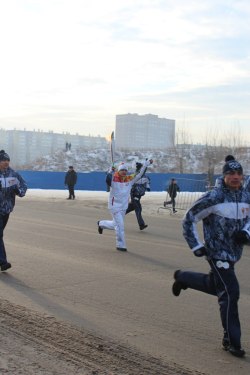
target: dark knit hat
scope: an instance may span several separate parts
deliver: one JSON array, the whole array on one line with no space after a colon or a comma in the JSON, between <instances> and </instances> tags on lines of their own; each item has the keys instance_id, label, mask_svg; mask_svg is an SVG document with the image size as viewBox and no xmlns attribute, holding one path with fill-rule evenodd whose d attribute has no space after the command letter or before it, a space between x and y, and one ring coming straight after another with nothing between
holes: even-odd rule
<instances>
[{"instance_id":1,"label":"dark knit hat","mask_svg":"<svg viewBox=\"0 0 250 375\"><path fill-rule=\"evenodd\" d=\"M226 162L224 166L223 167L223 175L224 175L231 172L232 171L238 171L243 174L243 169L241 165L238 161L234 160L229 160L231 161Z\"/></svg>"},{"instance_id":2,"label":"dark knit hat","mask_svg":"<svg viewBox=\"0 0 250 375\"><path fill-rule=\"evenodd\" d=\"M10 158L8 154L3 150L1 150L0 153L0 161L10 161Z\"/></svg>"},{"instance_id":3,"label":"dark knit hat","mask_svg":"<svg viewBox=\"0 0 250 375\"><path fill-rule=\"evenodd\" d=\"M230 160L235 160L235 157L232 155L227 155L225 158L225 162L232 161Z\"/></svg>"}]
</instances>

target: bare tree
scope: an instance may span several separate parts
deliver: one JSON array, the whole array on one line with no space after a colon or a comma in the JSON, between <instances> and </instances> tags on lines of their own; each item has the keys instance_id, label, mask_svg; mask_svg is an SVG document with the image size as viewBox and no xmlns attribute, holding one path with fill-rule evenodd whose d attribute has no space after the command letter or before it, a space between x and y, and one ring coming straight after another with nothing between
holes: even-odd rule
<instances>
[{"instance_id":1,"label":"bare tree","mask_svg":"<svg viewBox=\"0 0 250 375\"><path fill-rule=\"evenodd\" d=\"M223 136L223 144L227 147L231 148L232 152L232 153L236 153L238 149L242 148L244 143L243 140L242 134L241 133L241 129L239 124L236 124L230 128L229 131L225 132Z\"/></svg>"},{"instance_id":2,"label":"bare tree","mask_svg":"<svg viewBox=\"0 0 250 375\"><path fill-rule=\"evenodd\" d=\"M176 136L176 140L174 150L178 164L178 172L180 173L184 173L185 167L184 163L185 149L188 147L186 146L192 144L191 138L189 133L188 133L186 129L182 128L179 129L177 129Z\"/></svg>"},{"instance_id":3,"label":"bare tree","mask_svg":"<svg viewBox=\"0 0 250 375\"><path fill-rule=\"evenodd\" d=\"M221 136L219 130L215 128L211 128L208 132L206 136L205 145L205 158L207 165L208 182L211 187L214 181L214 176L215 170L224 160L226 155L231 154L237 159L241 159L242 155L245 153L245 149L243 146L243 142L239 125L236 125L226 132ZM203 167L206 168L206 166Z\"/></svg>"},{"instance_id":4,"label":"bare tree","mask_svg":"<svg viewBox=\"0 0 250 375\"><path fill-rule=\"evenodd\" d=\"M214 185L214 180L215 168L217 164L221 162L221 160L225 158L224 150L224 146L220 143L220 138L219 131L218 127L213 127L208 130L204 144L205 144L205 158L204 158L206 163L204 166L204 170L206 170L207 174L208 186L211 187Z\"/></svg>"}]
</instances>

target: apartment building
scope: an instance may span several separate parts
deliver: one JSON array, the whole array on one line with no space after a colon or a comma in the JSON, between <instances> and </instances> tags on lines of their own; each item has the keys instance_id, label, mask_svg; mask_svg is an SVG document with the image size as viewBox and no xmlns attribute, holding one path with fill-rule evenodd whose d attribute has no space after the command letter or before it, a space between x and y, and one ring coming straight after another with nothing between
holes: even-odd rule
<instances>
[{"instance_id":1,"label":"apartment building","mask_svg":"<svg viewBox=\"0 0 250 375\"><path fill-rule=\"evenodd\" d=\"M119 115L116 115L116 126L115 130L116 150L165 150L171 147L174 147L175 141L175 120L170 119L160 118L156 115L150 114L143 115L133 114L123 114Z\"/></svg>"},{"instance_id":2,"label":"apartment building","mask_svg":"<svg viewBox=\"0 0 250 375\"><path fill-rule=\"evenodd\" d=\"M107 148L107 141L104 137L96 136L98 137L91 136L73 135L69 133L65 133L61 134L52 132L17 130L8 130L0 129L0 149L5 149L8 154L10 155L12 164L16 167L30 163L40 157L51 154L57 150L67 150L81 148L88 150L90 149Z\"/></svg>"}]
</instances>

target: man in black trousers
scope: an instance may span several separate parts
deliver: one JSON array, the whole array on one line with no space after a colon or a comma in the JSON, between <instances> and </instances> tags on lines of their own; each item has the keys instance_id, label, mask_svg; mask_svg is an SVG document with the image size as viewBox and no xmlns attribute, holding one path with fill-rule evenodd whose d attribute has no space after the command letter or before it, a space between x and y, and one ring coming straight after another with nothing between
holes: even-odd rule
<instances>
[{"instance_id":1,"label":"man in black trousers","mask_svg":"<svg viewBox=\"0 0 250 375\"><path fill-rule=\"evenodd\" d=\"M69 191L69 197L66 199L75 199L74 187L77 181L77 174L74 169L73 166L69 166L68 172L66 173L65 178L65 186L67 186Z\"/></svg>"}]
</instances>

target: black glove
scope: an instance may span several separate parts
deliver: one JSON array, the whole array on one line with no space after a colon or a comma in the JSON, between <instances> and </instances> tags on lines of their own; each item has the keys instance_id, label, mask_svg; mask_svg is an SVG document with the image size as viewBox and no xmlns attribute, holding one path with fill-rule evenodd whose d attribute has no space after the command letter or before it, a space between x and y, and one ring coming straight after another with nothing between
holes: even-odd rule
<instances>
[{"instance_id":1,"label":"black glove","mask_svg":"<svg viewBox=\"0 0 250 375\"><path fill-rule=\"evenodd\" d=\"M243 245L248 243L250 239L248 233L246 231L242 230L241 230L237 232L236 232L234 236L235 241L239 244Z\"/></svg>"},{"instance_id":2,"label":"black glove","mask_svg":"<svg viewBox=\"0 0 250 375\"><path fill-rule=\"evenodd\" d=\"M14 185L10 187L10 189L15 195L19 195L20 193L19 189L18 189L17 185Z\"/></svg>"},{"instance_id":3,"label":"black glove","mask_svg":"<svg viewBox=\"0 0 250 375\"><path fill-rule=\"evenodd\" d=\"M206 255L206 248L204 247L202 247L194 251L194 255L197 257L201 257Z\"/></svg>"}]
</instances>

